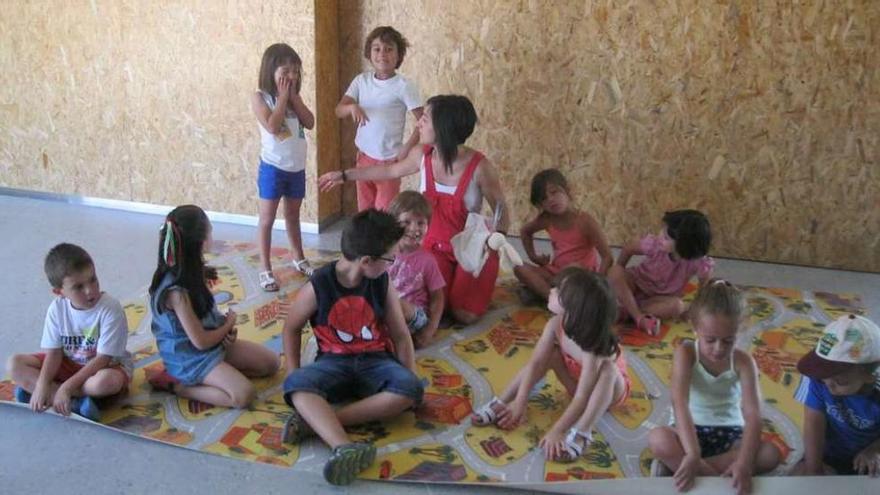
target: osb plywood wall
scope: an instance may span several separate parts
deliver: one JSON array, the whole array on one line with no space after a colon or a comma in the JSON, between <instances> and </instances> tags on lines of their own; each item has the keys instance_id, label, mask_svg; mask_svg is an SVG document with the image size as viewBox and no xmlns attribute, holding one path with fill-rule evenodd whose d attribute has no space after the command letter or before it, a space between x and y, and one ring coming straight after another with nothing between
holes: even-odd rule
<instances>
[{"instance_id":1,"label":"osb plywood wall","mask_svg":"<svg viewBox=\"0 0 880 495\"><path fill-rule=\"evenodd\" d=\"M708 212L716 235L713 252L717 255L880 272L880 88L878 82L880 3L873 0L776 2L726 1L503 1L469 0L415 2L410 0L360 0L340 3L340 94L354 75L368 66L360 54L364 36L376 25L391 24L405 34L413 44L401 71L417 81L425 96L441 93L465 93L475 102L481 121L470 144L484 151L501 168L503 184L519 222L535 212L528 206L528 183L534 172L549 166L563 169L576 191L577 204L598 217L613 245L658 229L663 211L690 206ZM343 159L353 162L351 125L343 125Z\"/></svg>"},{"instance_id":2,"label":"osb plywood wall","mask_svg":"<svg viewBox=\"0 0 880 495\"><path fill-rule=\"evenodd\" d=\"M226 2L165 1L161 2L80 0L68 2L32 1L5 2L0 22L0 186L172 205L193 202L211 210L255 215L257 211L256 179L259 150L257 123L249 107L249 97L256 88L262 50L278 41L290 44L304 59L302 96L309 107L316 111L315 28L315 0ZM302 209L303 221L317 220L317 199L312 186ZM309 143L308 179L312 185L316 170L315 131L307 132Z\"/></svg>"}]
</instances>

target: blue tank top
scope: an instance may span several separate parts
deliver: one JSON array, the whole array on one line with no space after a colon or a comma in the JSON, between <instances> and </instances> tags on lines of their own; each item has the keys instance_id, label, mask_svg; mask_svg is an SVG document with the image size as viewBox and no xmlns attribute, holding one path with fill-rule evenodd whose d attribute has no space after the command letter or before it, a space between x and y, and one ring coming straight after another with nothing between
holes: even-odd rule
<instances>
[{"instance_id":1,"label":"blue tank top","mask_svg":"<svg viewBox=\"0 0 880 495\"><path fill-rule=\"evenodd\" d=\"M150 303L152 319L151 330L156 340L159 353L166 367L166 371L185 385L195 385L203 382L205 377L225 356L225 349L219 344L207 350L200 350L195 347L187 335L177 315L171 310L164 307L166 296L169 290L186 290L175 284L174 275L170 272L165 274L160 284L151 297ZM215 303L212 302L211 310L201 319L202 326L207 330L219 328L225 321L225 316L220 313Z\"/></svg>"}]
</instances>

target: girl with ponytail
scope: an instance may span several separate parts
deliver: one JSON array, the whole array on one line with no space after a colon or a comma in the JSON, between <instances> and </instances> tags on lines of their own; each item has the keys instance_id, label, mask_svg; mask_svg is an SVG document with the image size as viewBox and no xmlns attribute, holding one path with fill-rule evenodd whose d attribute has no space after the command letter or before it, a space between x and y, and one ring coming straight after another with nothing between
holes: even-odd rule
<instances>
[{"instance_id":1,"label":"girl with ponytail","mask_svg":"<svg viewBox=\"0 0 880 495\"><path fill-rule=\"evenodd\" d=\"M216 279L216 270L205 266L203 253L212 243L212 227L204 211L196 205L184 205L176 208L167 215L160 231L157 267L149 290L152 318L151 329L156 339L158 350L167 371L147 376L153 388L173 393L183 397L219 406L244 408L255 398L256 390L249 378L273 375L278 370L278 359L276 354L262 345L237 339L236 314L230 310L226 315L220 314L208 285L209 279Z\"/></svg>"}]
</instances>

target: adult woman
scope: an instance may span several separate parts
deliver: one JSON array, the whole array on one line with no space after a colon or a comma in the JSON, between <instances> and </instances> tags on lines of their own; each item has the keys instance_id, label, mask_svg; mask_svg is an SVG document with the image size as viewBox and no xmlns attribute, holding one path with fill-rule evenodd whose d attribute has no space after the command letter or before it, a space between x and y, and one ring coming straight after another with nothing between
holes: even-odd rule
<instances>
[{"instance_id":1,"label":"adult woman","mask_svg":"<svg viewBox=\"0 0 880 495\"><path fill-rule=\"evenodd\" d=\"M467 97L456 95L439 95L428 99L423 116L416 122L422 146L413 148L403 160L387 165L330 172L318 178L321 191L329 190L347 180L384 180L397 178L421 172L420 190L432 205L433 215L422 246L434 255L446 283L446 295L447 309L454 319L467 324L476 321L488 308L498 271L498 254L492 252L478 278L458 267L449 239L463 230L469 212L480 213L484 197L498 217L496 230L505 234L509 225L509 213L494 165L479 152L463 145L472 133L477 121L476 111Z\"/></svg>"}]
</instances>

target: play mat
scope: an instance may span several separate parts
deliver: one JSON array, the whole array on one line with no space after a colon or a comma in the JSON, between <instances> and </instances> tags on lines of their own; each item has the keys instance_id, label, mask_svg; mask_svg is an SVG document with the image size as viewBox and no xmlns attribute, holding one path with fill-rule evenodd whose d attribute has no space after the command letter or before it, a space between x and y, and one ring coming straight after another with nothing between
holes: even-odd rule
<instances>
[{"instance_id":1,"label":"play mat","mask_svg":"<svg viewBox=\"0 0 880 495\"><path fill-rule=\"evenodd\" d=\"M671 414L669 386L674 345L693 334L684 322L665 323L655 338L620 327L634 388L629 399L599 420L594 442L582 458L571 464L546 462L537 442L567 405L567 395L551 374L536 386L529 401L528 423L509 433L492 427L471 427L468 417L472 410L490 400L527 361L549 315L543 307L523 307L516 296L516 283L510 274L501 274L489 313L476 325L440 330L433 346L416 352L419 373L427 387L423 406L390 422L369 424L350 429L353 439L374 441L379 450L376 462L360 478L391 481L512 484L641 477L647 476L652 456L647 448L647 432L652 426L668 424ZM225 409L151 390L145 377L162 368L150 330L146 286L140 293L121 298L130 324L128 348L135 355L136 371L129 395L104 405L101 427L197 451L296 470L320 472L329 451L317 437L295 447L280 442L281 427L289 410L280 393L285 370L273 377L255 381L260 396L247 411ZM792 398L801 378L795 368L798 357L813 348L822 326L843 313L864 311L857 295L745 286L751 313L747 329L738 336L738 345L752 353L759 366L764 405L764 438L773 442L787 458L777 471L784 472L802 455L802 406ZM282 263L289 255L285 249L273 249L275 272L282 290L274 295L261 291L258 284L258 256L255 244L217 241L208 262L217 268L221 279L214 289L221 311L234 303L238 318L239 336L281 351L281 331L289 302L307 279ZM336 253L307 251L314 264L321 265L337 257ZM304 334L305 363L314 359L315 345L308 330ZM0 400L11 402L13 386L8 380L0 383Z\"/></svg>"}]
</instances>

